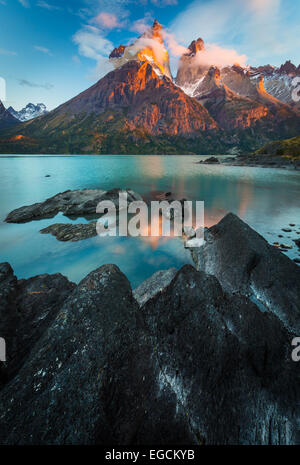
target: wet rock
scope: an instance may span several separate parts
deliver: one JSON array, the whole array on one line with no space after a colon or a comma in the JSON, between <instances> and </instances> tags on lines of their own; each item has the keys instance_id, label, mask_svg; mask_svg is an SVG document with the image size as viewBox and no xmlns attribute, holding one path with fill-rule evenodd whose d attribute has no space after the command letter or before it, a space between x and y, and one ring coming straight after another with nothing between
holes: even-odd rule
<instances>
[{"instance_id":1,"label":"wet rock","mask_svg":"<svg viewBox=\"0 0 300 465\"><path fill-rule=\"evenodd\" d=\"M104 265L85 277L65 300L52 323L36 343L18 373L0 392L0 444L127 444L291 444L298 443L299 394L296 388L299 384L299 374L290 356L292 336L277 316L269 312L264 313L247 297L225 293L217 279L188 265L177 271L171 280L161 275L162 290L158 290L159 280L150 278L138 295L145 303L139 308L126 278L115 265ZM10 268L6 264L2 272L9 285Z\"/></svg>"},{"instance_id":2,"label":"wet rock","mask_svg":"<svg viewBox=\"0 0 300 465\"><path fill-rule=\"evenodd\" d=\"M294 411L295 402L299 395L294 387L299 377L290 356L291 336L278 318L270 313L262 313L254 303L242 296L231 296L224 293L217 279L202 272L198 272L190 266L185 266L180 270L167 288L148 301L141 311L153 340L160 368L160 376L162 387L173 389L179 407L186 411L192 429L200 444L273 444L297 442L297 418L299 407Z\"/></svg>"},{"instance_id":3,"label":"wet rock","mask_svg":"<svg viewBox=\"0 0 300 465\"><path fill-rule=\"evenodd\" d=\"M41 275L28 279L17 280L10 265L3 262L0 266L0 335L5 338L7 353L7 360L5 364L1 364L0 369L0 388L16 374L28 356L35 344L47 329L56 316L59 309L69 294L74 289L75 285L66 278L60 274L48 275Z\"/></svg>"},{"instance_id":4,"label":"wet rock","mask_svg":"<svg viewBox=\"0 0 300 465\"><path fill-rule=\"evenodd\" d=\"M57 240L62 241L69 241L73 242L82 240L90 238L96 236L97 234L96 226L97 222L93 221L86 224L54 224L49 226L39 231L43 234L51 234L56 237Z\"/></svg>"},{"instance_id":5,"label":"wet rock","mask_svg":"<svg viewBox=\"0 0 300 465\"><path fill-rule=\"evenodd\" d=\"M97 189L69 190L58 194L46 200L46 201L27 206L24 206L10 212L6 218L5 221L9 223L20 223L45 218L51 218L61 211L64 215L72 217L87 216L91 215L96 216L101 216L96 213L96 207L100 201L109 200L113 202L117 209L119 205L119 193L126 193L128 202L130 202L142 199L140 195L129 189L127 191L117 188L108 191Z\"/></svg>"},{"instance_id":6,"label":"wet rock","mask_svg":"<svg viewBox=\"0 0 300 465\"><path fill-rule=\"evenodd\" d=\"M286 232L290 232L293 231L289 228L282 228L282 231Z\"/></svg>"},{"instance_id":7,"label":"wet rock","mask_svg":"<svg viewBox=\"0 0 300 465\"><path fill-rule=\"evenodd\" d=\"M177 272L176 268L171 268L167 270L161 270L156 272L133 291L133 295L136 300L140 306L144 305L146 302L160 292L169 285L172 280Z\"/></svg>"},{"instance_id":8,"label":"wet rock","mask_svg":"<svg viewBox=\"0 0 300 465\"><path fill-rule=\"evenodd\" d=\"M300 249L300 239L295 239L294 241L298 248Z\"/></svg>"},{"instance_id":9,"label":"wet rock","mask_svg":"<svg viewBox=\"0 0 300 465\"><path fill-rule=\"evenodd\" d=\"M290 259L275 248L267 243L265 239L232 213L227 215L216 225L208 229L205 234L206 243L201 247L191 249L192 256L198 269L217 277L224 289L229 292L253 296L281 319L287 327L300 333L300 269Z\"/></svg>"},{"instance_id":10,"label":"wet rock","mask_svg":"<svg viewBox=\"0 0 300 465\"><path fill-rule=\"evenodd\" d=\"M206 159L201 163L205 164L220 164L220 162L218 158L213 156L211 157L210 157Z\"/></svg>"},{"instance_id":11,"label":"wet rock","mask_svg":"<svg viewBox=\"0 0 300 465\"><path fill-rule=\"evenodd\" d=\"M179 444L196 442L184 410L176 408L176 398L171 388L161 389L158 364L150 337L145 329L137 303L133 297L129 282L115 265L104 265L83 279L62 306L51 326L35 346L28 359L12 382L3 388L0 398L1 419L0 430L0 444L149 444L154 443Z\"/></svg>"}]
</instances>

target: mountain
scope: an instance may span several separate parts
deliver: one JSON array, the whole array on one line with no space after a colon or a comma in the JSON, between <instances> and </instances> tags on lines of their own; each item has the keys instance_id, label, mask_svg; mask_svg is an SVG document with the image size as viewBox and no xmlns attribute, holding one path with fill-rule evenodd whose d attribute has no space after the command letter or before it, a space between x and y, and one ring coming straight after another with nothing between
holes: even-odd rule
<instances>
[{"instance_id":1,"label":"mountain","mask_svg":"<svg viewBox=\"0 0 300 465\"><path fill-rule=\"evenodd\" d=\"M159 76L166 76L172 79L169 60L169 56L164 44L162 32L163 26L155 20L152 27L150 28L143 34L132 44L128 46L121 45L113 50L109 57L111 63L117 68L121 67L126 63L133 60L148 61Z\"/></svg>"},{"instance_id":2,"label":"mountain","mask_svg":"<svg viewBox=\"0 0 300 465\"><path fill-rule=\"evenodd\" d=\"M226 129L250 127L257 122L268 117L269 109L264 103L257 100L251 100L250 98L242 97L225 85L221 77L220 69L212 66L198 85L194 90L195 98L206 107L209 112L222 128Z\"/></svg>"},{"instance_id":3,"label":"mountain","mask_svg":"<svg viewBox=\"0 0 300 465\"><path fill-rule=\"evenodd\" d=\"M94 85L74 98L47 114L36 119L23 123L20 139L16 140L16 134L11 130L2 141L2 147L12 146L25 150L39 150L52 153L86 152L99 153L154 153L181 153L186 151L189 143L193 151L221 148L220 144L211 133L218 129L218 125L205 108L198 102L188 96L167 77L158 75L153 66L147 61L131 60L108 74Z\"/></svg>"},{"instance_id":4,"label":"mountain","mask_svg":"<svg viewBox=\"0 0 300 465\"><path fill-rule=\"evenodd\" d=\"M19 111L14 110L14 108L10 106L8 109L11 115L12 115L21 122L28 121L37 117L48 113L46 106L42 103L38 103L37 105L31 104L33 103L28 103L24 108Z\"/></svg>"},{"instance_id":5,"label":"mountain","mask_svg":"<svg viewBox=\"0 0 300 465\"><path fill-rule=\"evenodd\" d=\"M197 54L205 49L204 41L200 37L196 40L192 41L188 48L189 51L181 56L178 67L178 70L176 78L176 84L184 90L188 95L193 96L194 91L203 78L204 75L208 68L204 66L195 65L195 58Z\"/></svg>"},{"instance_id":6,"label":"mountain","mask_svg":"<svg viewBox=\"0 0 300 465\"><path fill-rule=\"evenodd\" d=\"M10 128L0 133L0 152L13 153L117 153L226 153L251 152L272 140L299 135L299 114L289 106L268 93L265 88L262 75L250 69L236 65L220 69L197 64L197 58L205 49L204 41L200 38L192 42L180 60L178 73L174 83L171 74L168 54L164 45L162 26L155 20L152 26L129 46L121 45L113 50L109 57L115 69L88 89L47 114L23 123L15 130Z\"/></svg>"},{"instance_id":7,"label":"mountain","mask_svg":"<svg viewBox=\"0 0 300 465\"><path fill-rule=\"evenodd\" d=\"M8 128L15 125L19 123L19 121L13 116L11 114L4 106L0 100L0 130Z\"/></svg>"},{"instance_id":8,"label":"mountain","mask_svg":"<svg viewBox=\"0 0 300 465\"><path fill-rule=\"evenodd\" d=\"M293 96L292 92L295 87L294 81L295 77L300 77L300 65L297 67L289 61L284 62L286 63L277 68L270 65L264 66L257 68L251 68L251 75L254 80L258 75L262 75L264 80L264 84L267 92L281 101L292 106L292 107L300 111L300 101L296 102L293 100Z\"/></svg>"},{"instance_id":9,"label":"mountain","mask_svg":"<svg viewBox=\"0 0 300 465\"><path fill-rule=\"evenodd\" d=\"M300 136L292 138L283 140L279 140L271 142L267 144L258 150L257 149L256 154L264 154L277 155L294 158L300 158Z\"/></svg>"}]
</instances>

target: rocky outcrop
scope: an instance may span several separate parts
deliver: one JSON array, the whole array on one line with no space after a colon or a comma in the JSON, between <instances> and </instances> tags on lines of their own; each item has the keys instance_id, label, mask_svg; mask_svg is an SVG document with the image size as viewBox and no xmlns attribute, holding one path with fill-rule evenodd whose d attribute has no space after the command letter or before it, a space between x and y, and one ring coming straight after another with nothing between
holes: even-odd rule
<instances>
[{"instance_id":1,"label":"rocky outcrop","mask_svg":"<svg viewBox=\"0 0 300 465\"><path fill-rule=\"evenodd\" d=\"M191 249L192 255L198 269L216 277L226 292L243 294L251 298L266 311L275 314L289 330L300 333L300 268L277 249L267 243L265 239L236 216L232 214L228 214L216 225L208 229L205 234L206 243L202 247Z\"/></svg>"},{"instance_id":2,"label":"rocky outcrop","mask_svg":"<svg viewBox=\"0 0 300 465\"><path fill-rule=\"evenodd\" d=\"M198 38L197 40L192 41L188 48L188 51L181 56L179 61L177 74L176 79L176 84L182 88L188 95L193 96L195 88L197 87L197 83L203 78L209 66L200 65L202 66L197 65L195 61L195 57L197 53L201 53L205 48L204 42L202 38Z\"/></svg>"},{"instance_id":3,"label":"rocky outcrop","mask_svg":"<svg viewBox=\"0 0 300 465\"><path fill-rule=\"evenodd\" d=\"M176 268L171 268L167 270L162 270L158 271L145 281L141 284L133 291L133 295L136 300L141 307L152 298L162 291L162 290L168 286L174 277L177 272Z\"/></svg>"},{"instance_id":4,"label":"rocky outcrop","mask_svg":"<svg viewBox=\"0 0 300 465\"><path fill-rule=\"evenodd\" d=\"M42 335L44 334L56 317L60 308L65 300L75 287L73 283L69 282L67 278L59 274L51 275L42 275L28 279L22 279L18 281L14 274L12 269L8 263L2 263L0 266L0 335L6 340L7 358L6 364L0 362L0 390L5 383L11 380L29 356L35 345Z\"/></svg>"},{"instance_id":5,"label":"rocky outcrop","mask_svg":"<svg viewBox=\"0 0 300 465\"><path fill-rule=\"evenodd\" d=\"M39 231L43 234L50 234L56 237L57 240L62 241L69 241L74 242L86 239L93 237L97 235L96 224L95 220L85 224L53 224Z\"/></svg>"},{"instance_id":6,"label":"rocky outcrop","mask_svg":"<svg viewBox=\"0 0 300 465\"><path fill-rule=\"evenodd\" d=\"M9 223L21 223L44 218L51 218L61 211L65 216L76 217L89 216L91 215L95 217L101 215L96 213L96 207L100 201L109 201L113 202L117 211L119 207L119 195L126 194L128 202L143 200L141 196L130 189L124 190L117 188L106 191L98 189L69 190L58 194L42 202L36 203L28 206L24 206L10 212L4 220Z\"/></svg>"},{"instance_id":7,"label":"rocky outcrop","mask_svg":"<svg viewBox=\"0 0 300 465\"><path fill-rule=\"evenodd\" d=\"M1 408L0 444L108 444L191 443L195 441L182 408L176 409L176 400L171 387L161 388L158 362L154 354L154 348L143 326L140 313L127 279L115 265L106 265L88 274L65 302L53 323L36 346L31 356L10 385L2 390L0 402Z\"/></svg>"},{"instance_id":8,"label":"rocky outcrop","mask_svg":"<svg viewBox=\"0 0 300 465\"><path fill-rule=\"evenodd\" d=\"M68 295L54 319L33 347L25 362L8 384L2 388L0 395L1 422L0 427L0 444L122 444L126 445L151 444L299 444L298 426L299 410L299 374L290 356L292 335L273 312L264 312L249 298L224 291L217 278L187 265L163 283L163 288L158 290L157 278L148 283L145 300L140 309L133 295L127 279L115 265L104 265L91 273ZM281 268L282 263L278 260L274 265L275 271ZM282 293L289 292L282 281ZM8 279L7 288L12 284Z\"/></svg>"}]
</instances>

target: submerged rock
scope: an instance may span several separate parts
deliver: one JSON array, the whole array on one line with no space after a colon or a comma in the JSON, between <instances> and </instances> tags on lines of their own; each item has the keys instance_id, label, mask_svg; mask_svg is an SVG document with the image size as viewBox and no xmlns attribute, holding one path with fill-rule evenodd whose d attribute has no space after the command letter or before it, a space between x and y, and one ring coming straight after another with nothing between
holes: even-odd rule
<instances>
[{"instance_id":1,"label":"submerged rock","mask_svg":"<svg viewBox=\"0 0 300 465\"><path fill-rule=\"evenodd\" d=\"M117 188L107 191L97 189L69 190L58 194L46 200L46 201L27 206L24 206L10 212L6 218L5 221L9 223L20 223L45 218L50 218L61 212L66 216L74 217L91 215L96 216L101 216L96 214L96 207L100 201L109 200L113 202L117 209L119 205L119 193L126 193L128 202L142 200L141 196L130 189L124 190Z\"/></svg>"},{"instance_id":2,"label":"submerged rock","mask_svg":"<svg viewBox=\"0 0 300 465\"><path fill-rule=\"evenodd\" d=\"M96 225L96 221L95 221L84 224L54 224L49 226L39 231L43 234L51 234L56 237L57 240L62 241L70 241L74 242L86 239L93 237L97 235Z\"/></svg>"},{"instance_id":3,"label":"submerged rock","mask_svg":"<svg viewBox=\"0 0 300 465\"><path fill-rule=\"evenodd\" d=\"M224 289L229 292L253 296L259 301L271 312L277 315L287 327L300 333L300 269L295 263L273 246L269 245L265 239L235 215L231 213L223 218L218 224L206 230L205 235L206 242L202 247L191 249L192 256L196 265L197 269L217 277Z\"/></svg>"}]
</instances>

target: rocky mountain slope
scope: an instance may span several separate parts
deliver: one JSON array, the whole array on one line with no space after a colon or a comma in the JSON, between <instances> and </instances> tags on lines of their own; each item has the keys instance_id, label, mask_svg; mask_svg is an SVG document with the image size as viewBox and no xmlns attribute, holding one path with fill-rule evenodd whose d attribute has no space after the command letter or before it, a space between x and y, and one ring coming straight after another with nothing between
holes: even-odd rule
<instances>
[{"instance_id":1,"label":"rocky mountain slope","mask_svg":"<svg viewBox=\"0 0 300 465\"><path fill-rule=\"evenodd\" d=\"M24 108L19 111L15 111L13 107L9 107L7 110L16 118L20 121L23 122L33 119L37 117L48 113L46 106L42 103L39 103L35 105L31 103L28 103Z\"/></svg>"},{"instance_id":2,"label":"rocky mountain slope","mask_svg":"<svg viewBox=\"0 0 300 465\"><path fill-rule=\"evenodd\" d=\"M1 129L5 129L7 128L15 125L19 122L17 118L16 118L7 110L5 108L2 102L0 100L0 131Z\"/></svg>"},{"instance_id":3,"label":"rocky mountain slope","mask_svg":"<svg viewBox=\"0 0 300 465\"><path fill-rule=\"evenodd\" d=\"M293 338L300 333L300 268L234 215L229 214L217 225L207 230L207 244L193 252L198 271L189 264L177 271L169 270L152 277L133 292L125 275L114 265L105 265L91 272L76 286L60 275L45 275L18 281L8 263L0 264L0 328L7 341L7 363L1 366L0 381L0 444L113 444L117 445L208 444L299 444L299 370L291 355Z\"/></svg>"},{"instance_id":4,"label":"rocky mountain slope","mask_svg":"<svg viewBox=\"0 0 300 465\"><path fill-rule=\"evenodd\" d=\"M169 65L169 57L163 41L162 27L156 20L152 26L130 46L121 45L112 51L110 59L116 68L90 88L46 115L24 123L20 131L6 130L0 134L0 152L15 153L139 153L223 153L251 152L271 140L298 135L300 116L294 109L269 94L264 87L262 76L253 78L254 73L237 65L219 70L214 67L195 66L194 59L205 50L202 38L192 42L187 51L181 58L177 78L173 83Z\"/></svg>"}]
</instances>

